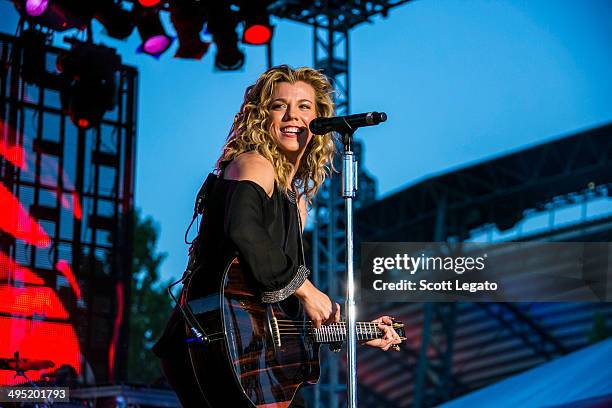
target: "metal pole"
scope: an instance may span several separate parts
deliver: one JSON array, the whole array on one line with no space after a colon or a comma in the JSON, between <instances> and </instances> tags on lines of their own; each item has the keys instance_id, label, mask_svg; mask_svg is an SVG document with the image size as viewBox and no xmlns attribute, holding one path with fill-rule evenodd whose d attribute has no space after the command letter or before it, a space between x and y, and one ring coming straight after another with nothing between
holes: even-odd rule
<instances>
[{"instance_id":1,"label":"metal pole","mask_svg":"<svg viewBox=\"0 0 612 408\"><path fill-rule=\"evenodd\" d=\"M346 253L347 289L345 306L347 313L347 361L348 365L347 386L347 394L348 408L357 408L356 359L356 312L354 296L353 246L352 202L357 188L357 163L354 158L352 150L352 133L344 135L343 174L343 197L345 201L346 229Z\"/></svg>"}]
</instances>

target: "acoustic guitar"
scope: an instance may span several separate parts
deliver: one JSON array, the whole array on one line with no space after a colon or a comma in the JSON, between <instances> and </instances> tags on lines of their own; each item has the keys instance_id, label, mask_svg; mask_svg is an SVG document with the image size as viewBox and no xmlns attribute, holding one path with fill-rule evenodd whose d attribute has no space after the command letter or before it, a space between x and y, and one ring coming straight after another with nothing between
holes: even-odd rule
<instances>
[{"instance_id":1,"label":"acoustic guitar","mask_svg":"<svg viewBox=\"0 0 612 408\"><path fill-rule=\"evenodd\" d=\"M342 322L315 329L304 315L291 316L284 311L280 304L263 304L253 282L244 274L237 258L233 258L218 277L197 270L185 282L182 301L203 334L204 341L191 341L189 350L192 366L202 393L211 407L236 407L283 408L289 406L299 387L305 384L317 383L320 374L319 351L320 344L330 344L336 347L346 338L346 324ZM383 337L383 333L375 322L358 322L356 326L357 340L364 341ZM404 340L404 325L395 321L393 327Z\"/></svg>"}]
</instances>

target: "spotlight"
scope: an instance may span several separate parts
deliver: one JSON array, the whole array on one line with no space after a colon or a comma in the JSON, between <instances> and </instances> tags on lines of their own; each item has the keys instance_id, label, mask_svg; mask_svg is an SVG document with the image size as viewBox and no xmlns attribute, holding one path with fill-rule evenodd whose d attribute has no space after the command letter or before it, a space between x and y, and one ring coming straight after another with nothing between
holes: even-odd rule
<instances>
[{"instance_id":1,"label":"spotlight","mask_svg":"<svg viewBox=\"0 0 612 408\"><path fill-rule=\"evenodd\" d=\"M217 47L217 53L215 57L215 65L217 69L226 71L240 69L244 63L244 55L239 49L237 44L238 38L236 32L236 28L238 21L238 16L230 8L229 2L221 1L214 1L209 4L207 20L208 24L207 29L213 36L214 41Z\"/></svg>"},{"instance_id":2,"label":"spotlight","mask_svg":"<svg viewBox=\"0 0 612 408\"><path fill-rule=\"evenodd\" d=\"M26 20L33 24L39 24L50 28L55 31L63 31L74 28L81 30L85 29L88 23L93 16L95 4L89 1L69 0L13 0L15 7Z\"/></svg>"},{"instance_id":3,"label":"spotlight","mask_svg":"<svg viewBox=\"0 0 612 408\"><path fill-rule=\"evenodd\" d=\"M201 59L203 55L207 52L210 43L201 41L200 34L203 28L205 19L204 9L188 1L181 2L177 1L171 11L171 20L177 33L179 41L179 47L174 57L180 58Z\"/></svg>"},{"instance_id":4,"label":"spotlight","mask_svg":"<svg viewBox=\"0 0 612 408\"><path fill-rule=\"evenodd\" d=\"M218 49L217 53L215 57L215 65L217 69L224 71L239 70L244 64L244 54L239 50L235 44L225 43L216 42Z\"/></svg>"},{"instance_id":5,"label":"spotlight","mask_svg":"<svg viewBox=\"0 0 612 408\"><path fill-rule=\"evenodd\" d=\"M115 78L116 72L121 63L120 58L113 49L98 45L83 43L76 40L71 40L72 44L71 50L60 55L57 62L58 69L61 73L64 85L60 93L62 107L65 113L69 114L72 122L79 127L85 129L98 125L106 110L112 110L115 105L116 82Z\"/></svg>"},{"instance_id":6,"label":"spotlight","mask_svg":"<svg viewBox=\"0 0 612 408\"><path fill-rule=\"evenodd\" d=\"M160 55L168 49L172 41L172 40L166 33L160 20L158 10L150 8L139 8L136 12L136 25L142 40L142 45L138 48L143 52L156 57Z\"/></svg>"},{"instance_id":7,"label":"spotlight","mask_svg":"<svg viewBox=\"0 0 612 408\"><path fill-rule=\"evenodd\" d=\"M247 44L254 45L262 45L267 44L271 40L273 29L269 22L269 16L267 10L267 1L257 0L245 0L240 3L240 11L244 21L243 37L242 41Z\"/></svg>"},{"instance_id":8,"label":"spotlight","mask_svg":"<svg viewBox=\"0 0 612 408\"><path fill-rule=\"evenodd\" d=\"M41 15L47 10L48 6L48 0L26 0L25 4L25 8L26 12L29 16L36 17Z\"/></svg>"},{"instance_id":9,"label":"spotlight","mask_svg":"<svg viewBox=\"0 0 612 408\"><path fill-rule=\"evenodd\" d=\"M105 28L107 33L111 37L119 39L125 39L130 36L135 25L134 19L132 13L124 9L117 3L112 0L100 0L94 16Z\"/></svg>"},{"instance_id":10,"label":"spotlight","mask_svg":"<svg viewBox=\"0 0 612 408\"><path fill-rule=\"evenodd\" d=\"M143 6L144 7L152 7L157 5L162 0L138 0L139 4Z\"/></svg>"},{"instance_id":11,"label":"spotlight","mask_svg":"<svg viewBox=\"0 0 612 408\"><path fill-rule=\"evenodd\" d=\"M267 44L270 40L272 36L272 29L270 26L261 24L256 24L248 26L245 23L245 28L243 34L243 42L247 44L256 45L262 45Z\"/></svg>"}]
</instances>

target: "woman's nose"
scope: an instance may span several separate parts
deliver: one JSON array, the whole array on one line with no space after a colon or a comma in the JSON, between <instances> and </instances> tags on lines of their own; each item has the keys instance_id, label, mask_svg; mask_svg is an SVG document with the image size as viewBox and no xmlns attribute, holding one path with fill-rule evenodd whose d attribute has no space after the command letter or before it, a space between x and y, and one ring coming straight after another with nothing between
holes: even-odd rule
<instances>
[{"instance_id":1,"label":"woman's nose","mask_svg":"<svg viewBox=\"0 0 612 408\"><path fill-rule=\"evenodd\" d=\"M293 120L298 118L296 108L295 108L291 105L289 105L286 110L285 113L284 120L287 121Z\"/></svg>"}]
</instances>

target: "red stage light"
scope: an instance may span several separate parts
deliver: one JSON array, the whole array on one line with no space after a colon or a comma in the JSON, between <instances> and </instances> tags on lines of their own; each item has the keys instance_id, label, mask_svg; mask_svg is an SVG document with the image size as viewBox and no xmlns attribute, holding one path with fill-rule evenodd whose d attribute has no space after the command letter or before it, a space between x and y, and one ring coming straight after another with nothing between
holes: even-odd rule
<instances>
[{"instance_id":1,"label":"red stage light","mask_svg":"<svg viewBox=\"0 0 612 408\"><path fill-rule=\"evenodd\" d=\"M140 4L144 7L152 7L156 5L161 1L159 0L138 0Z\"/></svg>"},{"instance_id":2,"label":"red stage light","mask_svg":"<svg viewBox=\"0 0 612 408\"><path fill-rule=\"evenodd\" d=\"M57 295L52 288L41 286L34 287L30 286L24 287L15 287L4 285L0 285L0 299L3 299L0 305L0 314L27 317L47 318L68 319L69 316L63 305Z\"/></svg>"},{"instance_id":3,"label":"red stage light","mask_svg":"<svg viewBox=\"0 0 612 408\"><path fill-rule=\"evenodd\" d=\"M27 165L25 159L25 153L24 149L20 146L16 145L9 145L7 141L1 138L0 143L0 156L2 156L11 163L22 170L27 170ZM5 135L7 130L9 131L12 129L7 126L7 129L5 129L5 124L0 120L0 135Z\"/></svg>"},{"instance_id":4,"label":"red stage light","mask_svg":"<svg viewBox=\"0 0 612 408\"><path fill-rule=\"evenodd\" d=\"M78 127L83 128L85 128L89 127L90 123L87 119L83 118L79 118L77 122Z\"/></svg>"},{"instance_id":5,"label":"red stage light","mask_svg":"<svg viewBox=\"0 0 612 408\"><path fill-rule=\"evenodd\" d=\"M0 281L6 282L10 281L28 284L42 285L46 282L37 275L32 270L25 266L20 265L12 259L2 252L0 252Z\"/></svg>"},{"instance_id":6,"label":"red stage light","mask_svg":"<svg viewBox=\"0 0 612 408\"><path fill-rule=\"evenodd\" d=\"M248 44L255 45L262 45L267 44L270 40L272 36L272 27L260 24L255 24L244 28L243 36L243 42Z\"/></svg>"},{"instance_id":7,"label":"red stage light","mask_svg":"<svg viewBox=\"0 0 612 408\"><path fill-rule=\"evenodd\" d=\"M78 284L70 266L67 261L63 260L59 260L56 264L56 269L61 272L68 282L73 290L77 298L81 300L81 290Z\"/></svg>"},{"instance_id":8,"label":"red stage light","mask_svg":"<svg viewBox=\"0 0 612 408\"><path fill-rule=\"evenodd\" d=\"M36 220L32 218L22 206L17 199L4 185L0 184L0 230L4 231L19 239L23 240L38 247L48 247L51 243L50 238Z\"/></svg>"},{"instance_id":9,"label":"red stage light","mask_svg":"<svg viewBox=\"0 0 612 408\"><path fill-rule=\"evenodd\" d=\"M117 308L115 318L113 332L113 337L111 343L109 347L109 378L113 379L114 375L114 370L115 354L119 339L119 333L123 319L124 298L123 297L123 286L122 282L118 282L115 287L116 291Z\"/></svg>"},{"instance_id":10,"label":"red stage light","mask_svg":"<svg viewBox=\"0 0 612 408\"><path fill-rule=\"evenodd\" d=\"M72 193L72 205L74 217L79 220L83 219L82 218L82 206L81 208L79 197L77 192L76 191Z\"/></svg>"},{"instance_id":11,"label":"red stage light","mask_svg":"<svg viewBox=\"0 0 612 408\"><path fill-rule=\"evenodd\" d=\"M36 371L27 371L27 377L33 381L39 381L43 375L51 374L63 365L71 366L77 374L81 374L81 352L75 330L69 323L59 323L13 317L0 317L0 356L5 357L12 356L15 351L19 351L20 357L35 360L51 360L56 365L52 368ZM15 376L15 372L0 369L0 385L15 385L25 383L23 377Z\"/></svg>"}]
</instances>

